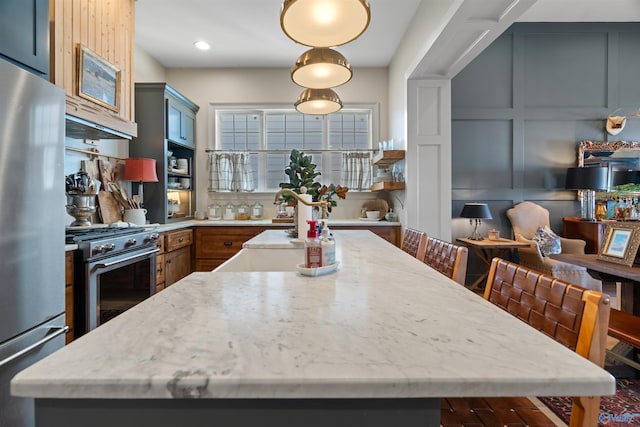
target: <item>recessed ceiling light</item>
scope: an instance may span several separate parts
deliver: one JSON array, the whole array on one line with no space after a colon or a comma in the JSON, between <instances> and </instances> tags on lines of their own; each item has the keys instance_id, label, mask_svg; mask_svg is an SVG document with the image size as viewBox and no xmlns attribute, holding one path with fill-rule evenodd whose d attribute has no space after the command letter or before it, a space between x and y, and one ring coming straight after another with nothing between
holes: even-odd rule
<instances>
[{"instance_id":1,"label":"recessed ceiling light","mask_svg":"<svg viewBox=\"0 0 640 427\"><path fill-rule=\"evenodd\" d=\"M194 44L195 47L201 50L208 50L210 49L210 45L207 42L203 41L196 41Z\"/></svg>"}]
</instances>

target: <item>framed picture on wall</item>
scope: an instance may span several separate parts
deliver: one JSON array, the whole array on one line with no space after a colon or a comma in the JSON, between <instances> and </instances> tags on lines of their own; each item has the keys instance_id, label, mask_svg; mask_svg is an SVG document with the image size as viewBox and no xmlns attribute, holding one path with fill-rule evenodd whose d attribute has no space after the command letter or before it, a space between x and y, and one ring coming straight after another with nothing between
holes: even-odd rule
<instances>
[{"instance_id":1,"label":"framed picture on wall","mask_svg":"<svg viewBox=\"0 0 640 427\"><path fill-rule=\"evenodd\" d=\"M83 45L78 45L78 96L86 99L117 112L119 108L120 74L120 69L111 64L94 52Z\"/></svg>"},{"instance_id":2,"label":"framed picture on wall","mask_svg":"<svg viewBox=\"0 0 640 427\"><path fill-rule=\"evenodd\" d=\"M616 222L608 225L605 234L605 238L599 253L599 259L629 266L633 265L640 243L640 224L628 222Z\"/></svg>"}]
</instances>

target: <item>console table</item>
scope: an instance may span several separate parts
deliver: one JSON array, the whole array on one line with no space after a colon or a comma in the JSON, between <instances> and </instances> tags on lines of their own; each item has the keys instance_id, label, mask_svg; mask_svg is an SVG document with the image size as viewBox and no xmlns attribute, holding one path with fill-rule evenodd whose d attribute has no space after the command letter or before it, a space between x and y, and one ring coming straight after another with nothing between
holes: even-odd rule
<instances>
[{"instance_id":1,"label":"console table","mask_svg":"<svg viewBox=\"0 0 640 427\"><path fill-rule=\"evenodd\" d=\"M622 294L620 304L621 310L635 314L640 316L640 267L634 266L627 266L606 261L600 260L597 254L554 254L549 257L557 260L585 267L591 276L604 282L611 283L615 283L620 282Z\"/></svg>"}]
</instances>

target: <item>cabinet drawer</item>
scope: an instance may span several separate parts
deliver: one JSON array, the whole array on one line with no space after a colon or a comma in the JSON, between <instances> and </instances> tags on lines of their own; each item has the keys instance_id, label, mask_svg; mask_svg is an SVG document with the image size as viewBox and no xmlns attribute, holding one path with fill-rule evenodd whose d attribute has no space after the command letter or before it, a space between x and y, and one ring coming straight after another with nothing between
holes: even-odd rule
<instances>
[{"instance_id":1,"label":"cabinet drawer","mask_svg":"<svg viewBox=\"0 0 640 427\"><path fill-rule=\"evenodd\" d=\"M205 228L200 228L196 229L196 259L202 259L206 258L226 260L238 252L242 249L242 244L265 230L263 227L209 227Z\"/></svg>"},{"instance_id":2,"label":"cabinet drawer","mask_svg":"<svg viewBox=\"0 0 640 427\"><path fill-rule=\"evenodd\" d=\"M191 245L193 240L192 235L192 229L187 230L183 230L166 233L165 249L167 253L183 247Z\"/></svg>"},{"instance_id":3,"label":"cabinet drawer","mask_svg":"<svg viewBox=\"0 0 640 427\"><path fill-rule=\"evenodd\" d=\"M159 250L158 254L163 254L165 251L165 234L163 233L164 234L160 234L160 236L157 242L156 241L156 246Z\"/></svg>"},{"instance_id":4,"label":"cabinet drawer","mask_svg":"<svg viewBox=\"0 0 640 427\"><path fill-rule=\"evenodd\" d=\"M156 256L156 282L157 284L165 282L165 254L161 254Z\"/></svg>"}]
</instances>

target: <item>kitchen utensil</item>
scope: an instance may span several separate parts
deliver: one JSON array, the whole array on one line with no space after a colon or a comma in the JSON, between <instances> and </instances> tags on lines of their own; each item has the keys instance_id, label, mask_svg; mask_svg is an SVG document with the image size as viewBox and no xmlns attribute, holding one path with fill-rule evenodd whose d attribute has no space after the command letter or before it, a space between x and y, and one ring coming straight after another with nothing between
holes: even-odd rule
<instances>
[{"instance_id":1,"label":"kitchen utensil","mask_svg":"<svg viewBox=\"0 0 640 427\"><path fill-rule=\"evenodd\" d=\"M98 201L102 218L102 222L106 224L111 224L122 220L121 208L113 197L110 191L100 190L98 194Z\"/></svg>"}]
</instances>

